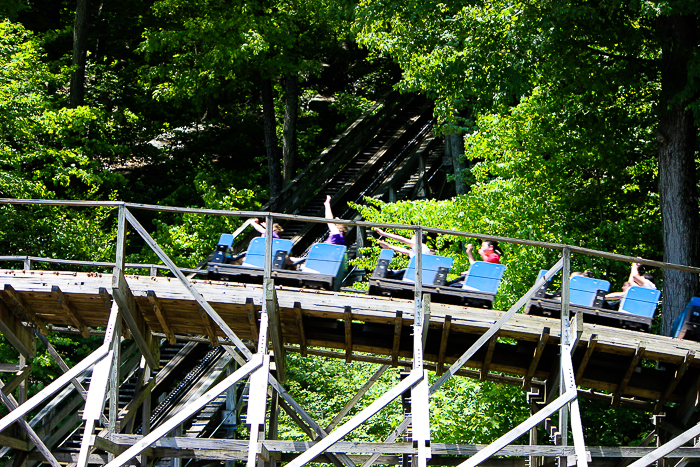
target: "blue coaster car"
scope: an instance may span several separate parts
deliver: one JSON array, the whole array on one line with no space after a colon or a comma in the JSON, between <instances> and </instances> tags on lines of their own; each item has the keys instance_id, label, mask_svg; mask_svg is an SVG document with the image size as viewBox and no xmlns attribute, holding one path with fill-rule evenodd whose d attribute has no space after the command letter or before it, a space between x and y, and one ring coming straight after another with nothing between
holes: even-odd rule
<instances>
[{"instance_id":1,"label":"blue coaster car","mask_svg":"<svg viewBox=\"0 0 700 467\"><path fill-rule=\"evenodd\" d=\"M214 280L245 282L261 282L264 271L265 245L265 238L261 237L254 238L249 244L247 251L243 254L234 257L229 253L234 237L230 234L223 234L220 238L211 261L207 264L208 278ZM272 249L273 253L272 260L273 270L284 268L285 261L292 249L292 241L283 239L273 239ZM237 262L241 264L233 264Z\"/></svg>"},{"instance_id":2,"label":"blue coaster car","mask_svg":"<svg viewBox=\"0 0 700 467\"><path fill-rule=\"evenodd\" d=\"M346 247L341 245L319 244L313 245L299 270L284 269L289 263L288 258L292 248L292 241L283 239L273 239L272 252L273 250L271 276L277 285L286 285L339 290L342 280L347 269ZM226 253L230 247L229 234L223 234L215 251L213 260L208 263L208 277L213 280L218 280L251 283L261 283L264 275L265 253L265 238L259 237L252 240L245 254L238 257L232 257ZM230 264L238 260L242 260L241 264Z\"/></svg>"},{"instance_id":3,"label":"blue coaster car","mask_svg":"<svg viewBox=\"0 0 700 467\"><path fill-rule=\"evenodd\" d=\"M683 311L674 321L672 328L671 336L676 338L696 341L700 341L700 297L693 297L689 302Z\"/></svg>"},{"instance_id":4,"label":"blue coaster car","mask_svg":"<svg viewBox=\"0 0 700 467\"><path fill-rule=\"evenodd\" d=\"M642 331L648 331L651 326L654 314L661 291L634 286L628 289L616 309L617 304L605 302L605 296L609 289L610 283L604 280L578 276L570 279L570 292L569 309L571 313L583 313L585 322ZM559 318L561 311L561 298L555 294L546 293L548 284L545 284L530 301L525 310L526 314L555 317ZM538 274L538 279L547 272L543 270Z\"/></svg>"},{"instance_id":5,"label":"blue coaster car","mask_svg":"<svg viewBox=\"0 0 700 467\"><path fill-rule=\"evenodd\" d=\"M423 254L422 259L422 284L424 293L430 293L432 302L464 305L483 308L492 308L495 295L505 270L505 266L490 263L478 262L472 265L461 286L447 286L446 278L454 259L442 256ZM412 257L406 271L391 271L388 267L395 252L386 249L381 252L373 274L370 278L369 295L385 295L394 297L410 299L414 298L415 269L415 257Z\"/></svg>"}]
</instances>

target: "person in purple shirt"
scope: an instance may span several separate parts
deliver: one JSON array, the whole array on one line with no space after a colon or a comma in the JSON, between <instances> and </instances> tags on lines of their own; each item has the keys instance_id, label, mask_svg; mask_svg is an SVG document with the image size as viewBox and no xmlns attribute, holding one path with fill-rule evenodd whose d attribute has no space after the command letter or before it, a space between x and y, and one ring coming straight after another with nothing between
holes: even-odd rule
<instances>
[{"instance_id":1,"label":"person in purple shirt","mask_svg":"<svg viewBox=\"0 0 700 467\"><path fill-rule=\"evenodd\" d=\"M262 238L266 236L266 224L264 223L261 224L257 218L254 218L251 223L252 227L261 234ZM277 223L273 223L273 232L272 237L278 239L280 238L279 233L283 232L283 228Z\"/></svg>"},{"instance_id":2,"label":"person in purple shirt","mask_svg":"<svg viewBox=\"0 0 700 467\"><path fill-rule=\"evenodd\" d=\"M328 238L323 242L329 244L342 245L346 245L345 239L348 229L345 224L328 223L329 233ZM332 212L330 203L331 199L331 195L327 195L326 201L324 202L325 210L325 217L328 219L335 219Z\"/></svg>"}]
</instances>

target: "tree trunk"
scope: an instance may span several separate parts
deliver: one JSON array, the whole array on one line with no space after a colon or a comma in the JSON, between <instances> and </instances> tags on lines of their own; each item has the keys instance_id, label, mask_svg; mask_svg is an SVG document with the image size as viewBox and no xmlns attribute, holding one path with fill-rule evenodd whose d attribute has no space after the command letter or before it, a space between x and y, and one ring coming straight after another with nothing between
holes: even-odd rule
<instances>
[{"instance_id":1,"label":"tree trunk","mask_svg":"<svg viewBox=\"0 0 700 467\"><path fill-rule=\"evenodd\" d=\"M687 109L688 100L682 101L677 97L687 84L688 64L698 40L697 19L689 16L663 16L658 19L659 34L662 39L662 62L661 66L662 88L659 106L659 125L657 131L659 162L659 188L663 229L664 262L695 266L700 265L700 245L698 234L700 230L700 220L698 212L697 182L695 165L696 132L692 112ZM663 315L662 334L670 335L673 322L697 291L698 279L695 274L665 269L663 289Z\"/></svg>"},{"instance_id":2,"label":"tree trunk","mask_svg":"<svg viewBox=\"0 0 700 467\"><path fill-rule=\"evenodd\" d=\"M298 112L299 92L299 85L296 72L285 75L285 110L283 132L283 182L285 185L293 179L295 171L295 161L297 153L297 143L296 124Z\"/></svg>"},{"instance_id":3,"label":"tree trunk","mask_svg":"<svg viewBox=\"0 0 700 467\"><path fill-rule=\"evenodd\" d=\"M279 153L278 142L276 132L276 123L272 84L271 78L261 78L261 94L263 106L264 135L269 172L270 186L270 197L271 199L277 196L281 190L282 184L279 161Z\"/></svg>"},{"instance_id":4,"label":"tree trunk","mask_svg":"<svg viewBox=\"0 0 700 467\"><path fill-rule=\"evenodd\" d=\"M87 45L87 34L89 22L89 0L78 0L77 5L74 25L73 42L72 67L70 90L70 103L71 107L77 107L83 104L84 100L85 84L85 69Z\"/></svg>"},{"instance_id":5,"label":"tree trunk","mask_svg":"<svg viewBox=\"0 0 700 467\"><path fill-rule=\"evenodd\" d=\"M464 165L463 158L465 153L464 140L464 136L458 133L450 134L447 139L449 142L450 148L450 152L452 159L453 170L455 178L455 187L457 195L461 195L466 193L466 189L462 181Z\"/></svg>"}]
</instances>

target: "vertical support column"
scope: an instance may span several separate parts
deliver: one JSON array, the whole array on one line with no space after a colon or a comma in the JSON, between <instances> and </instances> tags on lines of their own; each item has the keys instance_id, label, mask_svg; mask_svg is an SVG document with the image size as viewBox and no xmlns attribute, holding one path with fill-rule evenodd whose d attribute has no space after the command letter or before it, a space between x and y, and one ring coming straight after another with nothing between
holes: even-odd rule
<instances>
[{"instance_id":1,"label":"vertical support column","mask_svg":"<svg viewBox=\"0 0 700 467\"><path fill-rule=\"evenodd\" d=\"M412 467L426 467L427 459L431 458L430 438L429 391L428 375L424 367L424 352L428 323L425 318L429 315L430 301L428 297L424 297L422 291L422 247L423 229L419 226L414 234L416 266L415 281L413 341L413 363L412 372L423 373L424 377L411 391L412 440L415 452L413 458ZM425 304L428 309L423 309Z\"/></svg>"},{"instance_id":2,"label":"vertical support column","mask_svg":"<svg viewBox=\"0 0 700 467\"><path fill-rule=\"evenodd\" d=\"M113 353L113 359L109 374L109 410L108 425L107 429L108 433L108 439L113 440L115 435L120 432L117 426L119 407L119 387L120 383L119 378L121 335L121 320L117 320L115 325L114 336L110 348ZM109 452L108 457L109 461L113 460L114 455Z\"/></svg>"},{"instance_id":3,"label":"vertical support column","mask_svg":"<svg viewBox=\"0 0 700 467\"><path fill-rule=\"evenodd\" d=\"M28 256L24 258L24 269L27 270L31 270L32 266L32 262L29 256Z\"/></svg>"},{"instance_id":4,"label":"vertical support column","mask_svg":"<svg viewBox=\"0 0 700 467\"><path fill-rule=\"evenodd\" d=\"M112 337L111 341L107 341L107 335L105 339L105 343L109 343L110 349L114 352L113 363L109 373L109 420L107 429L108 435L108 439L113 440L113 436L118 433L117 426L118 413L119 385L120 349L121 341L121 315L114 322ZM123 204L118 207L118 228L116 242L116 252L115 265L113 273L114 277L119 277L123 274L125 265L126 233L127 224L126 215L126 208ZM113 453L108 453L108 461L112 461L114 457Z\"/></svg>"},{"instance_id":5,"label":"vertical support column","mask_svg":"<svg viewBox=\"0 0 700 467\"><path fill-rule=\"evenodd\" d=\"M172 432L173 437L178 437L182 436L182 424L179 424ZM177 457L173 457L172 460L172 467L182 467L182 458Z\"/></svg>"},{"instance_id":6,"label":"vertical support column","mask_svg":"<svg viewBox=\"0 0 700 467\"><path fill-rule=\"evenodd\" d=\"M263 448L260 442L265 439L265 422L270 364L270 357L268 353L268 337L270 321L269 307L274 305L274 301L267 301L266 292L269 287L275 287L271 279L272 263L272 248L273 242L272 231L273 219L272 215L266 215L266 230L262 304L258 342L257 354L263 355L262 366L251 374L249 382L249 396L246 423L249 427L250 434L247 463L247 467L261 467L264 462L259 456Z\"/></svg>"},{"instance_id":7,"label":"vertical support column","mask_svg":"<svg viewBox=\"0 0 700 467\"><path fill-rule=\"evenodd\" d=\"M276 440L278 436L278 427L279 405L279 393L274 390L271 397L271 401L268 432L267 435L267 439ZM271 456L269 456L269 460L265 462L265 467L277 467L277 461Z\"/></svg>"},{"instance_id":8,"label":"vertical support column","mask_svg":"<svg viewBox=\"0 0 700 467\"><path fill-rule=\"evenodd\" d=\"M20 405L27 401L27 390L26 379L21 382L18 388L18 396L17 401L19 406ZM22 424L16 424L16 428L17 438L23 440L27 440L27 432L23 429ZM26 358L22 353L19 356L19 368L18 368L20 372L25 369L26 365ZM22 463L22 467L23 466L27 465L26 460Z\"/></svg>"},{"instance_id":9,"label":"vertical support column","mask_svg":"<svg viewBox=\"0 0 700 467\"><path fill-rule=\"evenodd\" d=\"M561 325L560 334L560 394L564 394L566 390L565 372L566 372L565 360L571 356L568 353L571 342L569 322L569 310L570 262L571 256L569 247L565 246L563 250L562 287L560 325ZM568 445L568 422L569 414L568 405L564 405L559 411L559 430L562 436L562 446ZM567 464L566 457L561 457L559 460L560 467L566 467Z\"/></svg>"},{"instance_id":10,"label":"vertical support column","mask_svg":"<svg viewBox=\"0 0 700 467\"><path fill-rule=\"evenodd\" d=\"M149 390L142 404L141 411L142 409L142 436L147 436L150 432L151 401L151 391ZM147 364L143 358L144 363L143 387L147 387L152 377L151 373L152 371L148 364ZM145 466L148 465L148 460L146 454L141 454L140 461L141 466Z\"/></svg>"}]
</instances>

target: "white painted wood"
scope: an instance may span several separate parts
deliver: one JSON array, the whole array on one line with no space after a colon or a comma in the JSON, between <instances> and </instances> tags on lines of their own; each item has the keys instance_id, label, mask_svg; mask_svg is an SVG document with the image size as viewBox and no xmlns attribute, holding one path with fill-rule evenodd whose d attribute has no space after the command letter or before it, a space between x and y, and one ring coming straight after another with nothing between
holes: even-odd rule
<instances>
[{"instance_id":1,"label":"white painted wood","mask_svg":"<svg viewBox=\"0 0 700 467\"><path fill-rule=\"evenodd\" d=\"M311 461L318 455L334 444L367 420L405 391L409 389L422 380L424 376L422 372L412 371L406 378L397 385L374 402L364 409L349 421L338 428L291 462L287 464L287 467L300 467Z\"/></svg>"},{"instance_id":2,"label":"white painted wood","mask_svg":"<svg viewBox=\"0 0 700 467\"><path fill-rule=\"evenodd\" d=\"M270 366L270 356L266 354L262 354L262 365L251 374L246 424L250 427L248 467L253 467L256 461L256 457L259 452L259 435L264 433L265 420L266 414L269 372Z\"/></svg>"},{"instance_id":3,"label":"white painted wood","mask_svg":"<svg viewBox=\"0 0 700 467\"><path fill-rule=\"evenodd\" d=\"M533 427L541 423L548 417L564 405L576 398L577 394L576 390L572 390L564 393L547 406L510 431L494 442L458 466L459 467L474 467L492 456L527 432Z\"/></svg>"},{"instance_id":4,"label":"white painted wood","mask_svg":"<svg viewBox=\"0 0 700 467\"><path fill-rule=\"evenodd\" d=\"M317 423L308 414L284 388L272 375L269 375L269 383L273 388L282 398L309 427L316 432L320 439L328 436L328 433ZM336 454L337 458L349 467L355 467L355 463L346 454Z\"/></svg>"},{"instance_id":5,"label":"white painted wood","mask_svg":"<svg viewBox=\"0 0 700 467\"><path fill-rule=\"evenodd\" d=\"M53 467L60 467L59 463L40 437L24 419L20 419L19 422L22 427L37 448L37 449L44 457L49 464ZM10 410L14 410L18 405L16 400L10 395L6 395L2 390L3 384L0 380L0 398L5 406Z\"/></svg>"},{"instance_id":6,"label":"white painted wood","mask_svg":"<svg viewBox=\"0 0 700 467\"><path fill-rule=\"evenodd\" d=\"M563 259L560 259L546 274L537 281L534 286L514 304L502 317L468 349L430 388L430 395L434 394L442 385L448 379L453 375L487 342L497 333L506 322L532 298L542 285L549 281L553 276L557 272L563 267Z\"/></svg>"},{"instance_id":7,"label":"white painted wood","mask_svg":"<svg viewBox=\"0 0 700 467\"><path fill-rule=\"evenodd\" d=\"M126 211L126 217L129 222L162 261L168 266L170 270L188 290L197 302L209 316L222 330L231 341L236 345L248 361L252 358L252 354L241 340L196 289L193 285L158 245L155 241L141 225L130 212Z\"/></svg>"},{"instance_id":8,"label":"white painted wood","mask_svg":"<svg viewBox=\"0 0 700 467\"><path fill-rule=\"evenodd\" d=\"M82 419L85 420L95 420L99 419L103 412L107 386L110 379L110 370L112 366L114 355L114 350L110 350L105 358L96 363L92 373L92 377L90 383Z\"/></svg>"},{"instance_id":9,"label":"white painted wood","mask_svg":"<svg viewBox=\"0 0 700 467\"><path fill-rule=\"evenodd\" d=\"M561 302L560 319L560 363L559 367L562 375L566 371L565 364L566 357L570 357L568 349L571 342L569 316L570 281L568 279L570 276L570 265L571 255L569 247L564 247L562 254L563 263L562 272ZM562 435L561 440L561 444L565 446L568 445L569 410L568 405L564 405L559 411L559 430ZM559 377L559 393L564 394L567 390L567 385L563 377ZM560 465L566 465L566 459L560 459ZM572 373L571 378L574 378Z\"/></svg>"},{"instance_id":10,"label":"white painted wood","mask_svg":"<svg viewBox=\"0 0 700 467\"><path fill-rule=\"evenodd\" d=\"M641 467L649 465L658 460L666 456L675 449L679 448L696 437L700 435L700 424L698 424L688 430L680 435L674 438L665 444L659 447L650 453L630 464L628 467Z\"/></svg>"},{"instance_id":11,"label":"white painted wood","mask_svg":"<svg viewBox=\"0 0 700 467\"><path fill-rule=\"evenodd\" d=\"M571 424L576 456L576 462L578 467L587 467L588 463L588 455L586 449L578 397L571 402L570 407ZM565 345L562 348L562 367L561 374L566 391L577 390L575 379L575 373L571 356L573 352L571 346Z\"/></svg>"},{"instance_id":12,"label":"white painted wood","mask_svg":"<svg viewBox=\"0 0 700 467\"><path fill-rule=\"evenodd\" d=\"M0 420L0 432L35 408L56 392L68 384L74 378L79 375L105 356L109 350L108 346L103 345L76 365L68 372L63 374L23 404L16 409L12 411Z\"/></svg>"},{"instance_id":13,"label":"white painted wood","mask_svg":"<svg viewBox=\"0 0 700 467\"><path fill-rule=\"evenodd\" d=\"M195 400L184 409L161 425L113 460L106 465L109 467L120 467L137 455L152 444L166 435L176 427L188 419L200 410L206 405L234 384L258 368L262 365L262 357L254 356L252 360L224 380L206 393L202 397Z\"/></svg>"},{"instance_id":14,"label":"white painted wood","mask_svg":"<svg viewBox=\"0 0 700 467\"><path fill-rule=\"evenodd\" d=\"M76 463L76 467L87 467L89 457L91 453L91 450L94 444L94 437L93 433L94 429L95 421L96 420L90 419L86 421L82 439L79 452L78 459Z\"/></svg>"},{"instance_id":15,"label":"white painted wood","mask_svg":"<svg viewBox=\"0 0 700 467\"><path fill-rule=\"evenodd\" d=\"M417 448L414 458L416 462L416 467L426 467L428 459L432 457L430 443L430 427L428 371L424 369L424 376L422 380L411 389L411 414L413 422L412 427L412 439Z\"/></svg>"}]
</instances>

